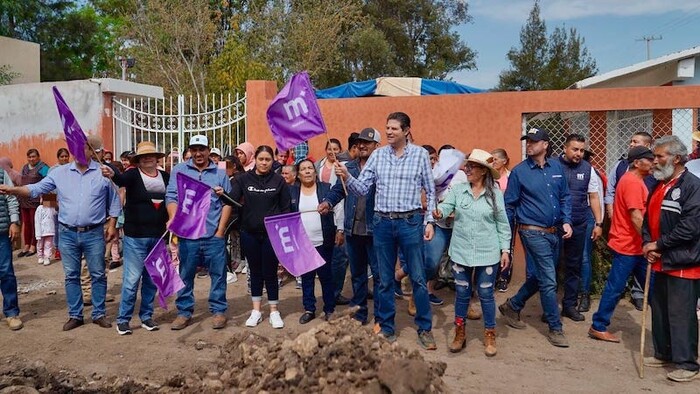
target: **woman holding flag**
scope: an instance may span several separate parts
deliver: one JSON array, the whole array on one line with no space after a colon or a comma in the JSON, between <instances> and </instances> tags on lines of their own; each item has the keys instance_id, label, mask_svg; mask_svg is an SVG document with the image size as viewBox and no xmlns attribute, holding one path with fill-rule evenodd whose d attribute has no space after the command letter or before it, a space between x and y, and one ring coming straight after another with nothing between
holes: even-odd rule
<instances>
[{"instance_id":1,"label":"woman holding flag","mask_svg":"<svg viewBox=\"0 0 700 394\"><path fill-rule=\"evenodd\" d=\"M121 296L117 319L116 319L118 335L131 335L132 331L129 324L134 310L139 283L141 281L141 301L139 315L141 327L149 331L155 331L159 328L152 318L156 291L156 287L144 266L144 261L153 247L160 241L162 235L165 231L168 215L164 202L166 189L169 181L169 174L157 168L157 161L166 155L157 151L153 142L143 141L137 145L136 155L132 158L138 168L126 171L122 174L115 173L109 166L102 166L103 175L111 178L117 186L124 187L126 194L126 202L124 206L124 240L124 266Z\"/></svg>"},{"instance_id":2,"label":"woman holding flag","mask_svg":"<svg viewBox=\"0 0 700 394\"><path fill-rule=\"evenodd\" d=\"M270 308L269 322L273 328L281 329L285 326L277 307L279 300L279 287L277 279L277 273L278 261L265 228L264 221L265 217L290 212L290 197L289 190L284 178L272 171L272 164L274 160L274 153L272 148L264 144L254 151L255 166L250 170L233 178L231 182L232 189L230 197L235 201L242 203L239 214L240 222L241 244L248 262L253 308L250 316L246 322L246 326L254 327L262 321L261 303L263 284L267 291Z\"/></svg>"},{"instance_id":3,"label":"woman holding flag","mask_svg":"<svg viewBox=\"0 0 700 394\"><path fill-rule=\"evenodd\" d=\"M317 274L321 285L324 304L323 308L326 321L330 318L335 308L335 292L332 267L333 247L337 244L342 244L343 234L335 230L342 227L343 219L342 214L336 215L330 214L321 216L316 210L325 195L330 191L331 185L325 182L317 182L317 173L312 161L307 159L298 163L297 171L300 182L300 186L295 185L290 187L292 211L301 212L301 219L305 230L311 242L326 263L320 267L302 275L302 287L304 312L299 320L300 324L305 324L312 320L316 317L315 310L314 280ZM340 203L336 207L341 207Z\"/></svg>"}]
</instances>

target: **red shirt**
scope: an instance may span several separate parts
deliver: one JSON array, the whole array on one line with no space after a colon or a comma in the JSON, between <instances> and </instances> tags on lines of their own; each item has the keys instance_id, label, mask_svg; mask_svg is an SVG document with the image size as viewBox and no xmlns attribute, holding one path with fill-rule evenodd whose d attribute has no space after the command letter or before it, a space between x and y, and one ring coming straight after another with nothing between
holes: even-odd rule
<instances>
[{"instance_id":1,"label":"red shirt","mask_svg":"<svg viewBox=\"0 0 700 394\"><path fill-rule=\"evenodd\" d=\"M648 195L648 191L641 177L637 176L634 172L628 171L621 178L618 182L615 192L615 197L613 207L612 225L609 234L608 246L618 253L631 256L639 255L643 255L641 234L636 229L631 219L630 210L637 209L644 215L646 208L646 202Z\"/></svg>"},{"instance_id":2,"label":"red shirt","mask_svg":"<svg viewBox=\"0 0 700 394\"><path fill-rule=\"evenodd\" d=\"M665 184L660 183L652 194L648 208L648 224L652 241L659 240L661 233L660 225L661 209L662 203L666 193L674 186L678 179L678 177ZM653 271L662 272L671 276L689 279L700 279L700 266L684 269L666 271L662 271L662 257L652 264Z\"/></svg>"}]
</instances>

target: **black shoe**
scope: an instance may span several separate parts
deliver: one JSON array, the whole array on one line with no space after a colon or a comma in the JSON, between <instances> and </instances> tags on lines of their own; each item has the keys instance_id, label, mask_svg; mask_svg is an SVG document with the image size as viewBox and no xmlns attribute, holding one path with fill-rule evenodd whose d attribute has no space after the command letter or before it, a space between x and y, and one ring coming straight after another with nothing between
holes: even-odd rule
<instances>
[{"instance_id":1,"label":"black shoe","mask_svg":"<svg viewBox=\"0 0 700 394\"><path fill-rule=\"evenodd\" d=\"M583 293L580 295L580 299L578 307L578 311L581 312L588 312L590 309L590 304L591 300L590 295L589 293Z\"/></svg>"},{"instance_id":2,"label":"black shoe","mask_svg":"<svg viewBox=\"0 0 700 394\"><path fill-rule=\"evenodd\" d=\"M333 319L333 313L325 313L324 320L328 322L329 321L332 319Z\"/></svg>"},{"instance_id":3,"label":"black shoe","mask_svg":"<svg viewBox=\"0 0 700 394\"><path fill-rule=\"evenodd\" d=\"M561 315L570 319L577 322L585 320L585 316L580 313L575 307L569 307L567 308L563 308Z\"/></svg>"},{"instance_id":4,"label":"black shoe","mask_svg":"<svg viewBox=\"0 0 700 394\"><path fill-rule=\"evenodd\" d=\"M22 251L18 253L17 256L19 258L27 256L29 252L27 251Z\"/></svg>"},{"instance_id":5,"label":"black shoe","mask_svg":"<svg viewBox=\"0 0 700 394\"><path fill-rule=\"evenodd\" d=\"M155 322L153 319L148 319L144 321L142 321L141 327L147 330L148 331L155 331L159 330L159 326Z\"/></svg>"},{"instance_id":6,"label":"black shoe","mask_svg":"<svg viewBox=\"0 0 700 394\"><path fill-rule=\"evenodd\" d=\"M636 310L641 311L643 310L643 299L631 298L630 301L635 308Z\"/></svg>"},{"instance_id":7,"label":"black shoe","mask_svg":"<svg viewBox=\"0 0 700 394\"><path fill-rule=\"evenodd\" d=\"M542 314L540 319L542 323L548 323L547 319L545 314L544 313Z\"/></svg>"},{"instance_id":8,"label":"black shoe","mask_svg":"<svg viewBox=\"0 0 700 394\"><path fill-rule=\"evenodd\" d=\"M116 328L119 335L131 335L132 331L128 322L124 322L126 323L118 323Z\"/></svg>"},{"instance_id":9,"label":"black shoe","mask_svg":"<svg viewBox=\"0 0 700 394\"><path fill-rule=\"evenodd\" d=\"M316 316L314 312L305 311L301 316L299 319L299 323L302 324L306 324L312 320L315 319Z\"/></svg>"},{"instance_id":10,"label":"black shoe","mask_svg":"<svg viewBox=\"0 0 700 394\"><path fill-rule=\"evenodd\" d=\"M76 328L83 325L84 321L80 319L71 318L64 324L63 329L63 331L68 331Z\"/></svg>"},{"instance_id":11,"label":"black shoe","mask_svg":"<svg viewBox=\"0 0 700 394\"><path fill-rule=\"evenodd\" d=\"M196 277L199 278L206 278L208 275L208 271L206 268L202 268L198 273L197 271Z\"/></svg>"},{"instance_id":12,"label":"black shoe","mask_svg":"<svg viewBox=\"0 0 700 394\"><path fill-rule=\"evenodd\" d=\"M109 268L107 268L111 271L115 270L123 265L121 261L112 261L111 263L110 261Z\"/></svg>"},{"instance_id":13,"label":"black shoe","mask_svg":"<svg viewBox=\"0 0 700 394\"><path fill-rule=\"evenodd\" d=\"M336 305L346 305L350 304L350 300L347 298L341 295L337 296L339 297L336 297L335 302Z\"/></svg>"},{"instance_id":14,"label":"black shoe","mask_svg":"<svg viewBox=\"0 0 700 394\"><path fill-rule=\"evenodd\" d=\"M508 289L508 282L504 280L498 280L496 283L495 287L498 292L506 292Z\"/></svg>"}]
</instances>

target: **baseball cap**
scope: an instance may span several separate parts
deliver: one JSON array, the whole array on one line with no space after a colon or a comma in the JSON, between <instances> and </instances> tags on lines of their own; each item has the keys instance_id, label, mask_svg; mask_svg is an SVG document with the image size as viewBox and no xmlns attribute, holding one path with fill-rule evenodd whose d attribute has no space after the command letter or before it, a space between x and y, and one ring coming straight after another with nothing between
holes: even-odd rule
<instances>
[{"instance_id":1,"label":"baseball cap","mask_svg":"<svg viewBox=\"0 0 700 394\"><path fill-rule=\"evenodd\" d=\"M219 148L211 148L210 153L210 155L218 155L219 157L223 157Z\"/></svg>"},{"instance_id":2,"label":"baseball cap","mask_svg":"<svg viewBox=\"0 0 700 394\"><path fill-rule=\"evenodd\" d=\"M653 152L649 149L643 146L635 146L630 149L628 153L628 162L632 162L636 160L645 158L650 160L654 160L654 156Z\"/></svg>"},{"instance_id":3,"label":"baseball cap","mask_svg":"<svg viewBox=\"0 0 700 394\"><path fill-rule=\"evenodd\" d=\"M549 135L547 131L543 129L539 129L533 127L528 130L525 135L522 136L520 140L524 140L528 139L534 142L545 141L549 141Z\"/></svg>"},{"instance_id":4,"label":"baseball cap","mask_svg":"<svg viewBox=\"0 0 700 394\"><path fill-rule=\"evenodd\" d=\"M378 131L372 128L365 128L360 132L358 137L356 138L360 140L371 142L377 142L379 133Z\"/></svg>"},{"instance_id":5,"label":"baseball cap","mask_svg":"<svg viewBox=\"0 0 700 394\"><path fill-rule=\"evenodd\" d=\"M196 146L198 146L196 145L208 147L208 138L204 135L195 135L190 138L189 147Z\"/></svg>"}]
</instances>

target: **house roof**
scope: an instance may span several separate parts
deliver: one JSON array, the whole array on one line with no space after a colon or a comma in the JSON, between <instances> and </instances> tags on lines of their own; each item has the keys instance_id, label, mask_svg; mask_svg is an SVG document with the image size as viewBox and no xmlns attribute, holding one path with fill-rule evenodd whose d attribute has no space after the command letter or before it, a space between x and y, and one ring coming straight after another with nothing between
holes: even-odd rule
<instances>
[{"instance_id":1,"label":"house roof","mask_svg":"<svg viewBox=\"0 0 700 394\"><path fill-rule=\"evenodd\" d=\"M584 79L571 85L569 89L599 88L608 87L652 86L660 86L681 78L677 78L677 72L678 62L700 55L700 45L692 48L659 57L625 67L610 71L606 73Z\"/></svg>"}]
</instances>

